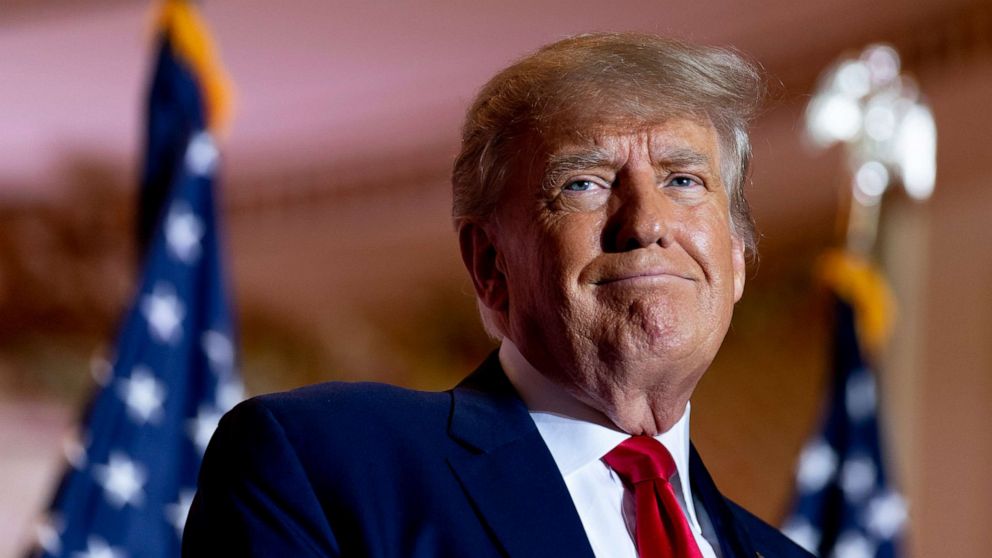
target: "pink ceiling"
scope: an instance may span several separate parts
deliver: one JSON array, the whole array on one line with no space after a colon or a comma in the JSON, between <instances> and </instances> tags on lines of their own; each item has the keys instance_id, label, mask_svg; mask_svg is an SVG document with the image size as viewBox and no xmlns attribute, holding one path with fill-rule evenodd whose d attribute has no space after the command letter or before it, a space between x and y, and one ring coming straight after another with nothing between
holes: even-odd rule
<instances>
[{"instance_id":1,"label":"pink ceiling","mask_svg":"<svg viewBox=\"0 0 992 558\"><path fill-rule=\"evenodd\" d=\"M506 0L502 2L331 2L324 0L210 0L203 9L238 88L238 111L227 150L230 172L247 175L270 168L289 168L310 163L382 159L382 164L425 147L454 146L461 113L476 88L500 66L543 43L568 34L597 30L646 30L675 35L702 42L734 45L774 69L803 63L803 54L845 45L877 29L889 29L917 21L936 8L946 9L950 0L905 0L805 2L786 0L680 2L639 0L624 2ZM133 168L139 142L141 97L150 53L149 4L110 0L85 2L11 0L6 15L0 22L0 197L57 195L60 167L67 154L81 153L111 159L125 168Z\"/></svg>"}]
</instances>

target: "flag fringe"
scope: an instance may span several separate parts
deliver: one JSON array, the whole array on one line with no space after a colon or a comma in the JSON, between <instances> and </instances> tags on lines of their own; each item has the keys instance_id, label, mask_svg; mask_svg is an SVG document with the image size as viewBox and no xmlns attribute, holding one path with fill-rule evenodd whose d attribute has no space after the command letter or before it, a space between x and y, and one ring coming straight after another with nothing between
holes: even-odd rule
<instances>
[{"instance_id":1,"label":"flag fringe","mask_svg":"<svg viewBox=\"0 0 992 558\"><path fill-rule=\"evenodd\" d=\"M896 312L896 302L889 286L878 270L864 258L843 250L831 250L820 257L816 267L819 280L855 309L857 333L862 345L874 354L878 354L891 334Z\"/></svg>"},{"instance_id":2,"label":"flag fringe","mask_svg":"<svg viewBox=\"0 0 992 558\"><path fill-rule=\"evenodd\" d=\"M230 79L221 64L215 47L206 26L195 7L185 0L166 0L161 4L156 23L156 27L160 33L166 34L178 58L186 62L203 90L208 127L216 135L222 136L226 135L233 111L233 87Z\"/></svg>"}]
</instances>

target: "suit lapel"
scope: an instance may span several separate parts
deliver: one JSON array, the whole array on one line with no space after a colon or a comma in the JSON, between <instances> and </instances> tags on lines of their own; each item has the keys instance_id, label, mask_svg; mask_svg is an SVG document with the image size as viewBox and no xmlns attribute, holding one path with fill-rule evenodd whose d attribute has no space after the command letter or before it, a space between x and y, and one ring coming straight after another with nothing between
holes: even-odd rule
<instances>
[{"instance_id":1,"label":"suit lapel","mask_svg":"<svg viewBox=\"0 0 992 558\"><path fill-rule=\"evenodd\" d=\"M497 356L494 352L473 374L453 390L453 408L449 433L463 451L453 453L448 460L452 470L507 555L514 557L543 557L553 553L561 556L593 558L593 553L573 503L558 469L525 407L500 367Z\"/></svg>"},{"instance_id":2,"label":"suit lapel","mask_svg":"<svg viewBox=\"0 0 992 558\"><path fill-rule=\"evenodd\" d=\"M701 501L719 539L723 558L754 558L758 556L747 532L735 518L726 500L718 490L702 461L693 444L690 448L690 476L694 496Z\"/></svg>"}]
</instances>

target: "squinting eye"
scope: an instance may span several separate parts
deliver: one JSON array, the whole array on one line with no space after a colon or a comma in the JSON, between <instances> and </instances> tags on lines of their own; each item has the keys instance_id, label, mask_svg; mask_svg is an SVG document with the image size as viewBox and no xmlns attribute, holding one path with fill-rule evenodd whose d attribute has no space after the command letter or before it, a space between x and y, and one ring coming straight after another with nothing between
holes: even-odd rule
<instances>
[{"instance_id":1,"label":"squinting eye","mask_svg":"<svg viewBox=\"0 0 992 558\"><path fill-rule=\"evenodd\" d=\"M591 190L597 188L598 186L595 182L588 180L576 180L566 184L563 188L563 190L570 191L576 191L578 192Z\"/></svg>"},{"instance_id":2,"label":"squinting eye","mask_svg":"<svg viewBox=\"0 0 992 558\"><path fill-rule=\"evenodd\" d=\"M698 180L688 176L674 176L669 182L670 185L681 188L690 187L700 184Z\"/></svg>"}]
</instances>

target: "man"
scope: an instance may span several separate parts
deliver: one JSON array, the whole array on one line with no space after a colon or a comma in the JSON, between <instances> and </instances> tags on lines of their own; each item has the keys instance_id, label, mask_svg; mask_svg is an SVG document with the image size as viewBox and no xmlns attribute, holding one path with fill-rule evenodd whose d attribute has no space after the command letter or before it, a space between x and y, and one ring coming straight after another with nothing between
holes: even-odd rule
<instances>
[{"instance_id":1,"label":"man","mask_svg":"<svg viewBox=\"0 0 992 558\"><path fill-rule=\"evenodd\" d=\"M483 88L467 116L461 151L453 169L454 215L463 259L472 278L485 325L501 342L501 348L455 389L444 393L423 393L374 384L327 384L250 400L225 416L207 452L184 540L186 555L335 556L791 557L808 555L770 527L720 496L688 440L689 398L720 346L744 286L746 252L753 250L753 230L743 190L750 152L746 126L761 97L761 81L754 69L733 53L635 34L579 36L549 45L498 74Z\"/></svg>"}]
</instances>

